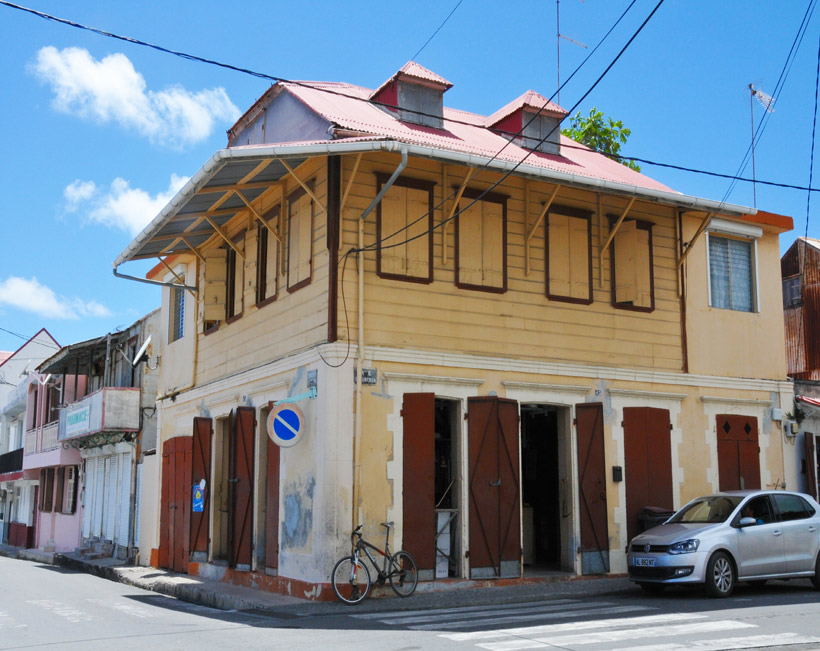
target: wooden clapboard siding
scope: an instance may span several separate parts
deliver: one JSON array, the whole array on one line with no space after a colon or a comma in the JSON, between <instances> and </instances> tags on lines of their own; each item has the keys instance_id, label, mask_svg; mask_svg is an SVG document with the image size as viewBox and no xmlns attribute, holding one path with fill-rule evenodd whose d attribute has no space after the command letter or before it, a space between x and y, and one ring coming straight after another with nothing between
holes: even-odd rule
<instances>
[{"instance_id":1,"label":"wooden clapboard siding","mask_svg":"<svg viewBox=\"0 0 820 651\"><path fill-rule=\"evenodd\" d=\"M291 294L287 289L287 218L283 219L283 228L279 231L285 244L279 251L285 262L277 277L278 294L276 300L258 307L256 303L256 291L257 221L251 217L237 217L226 228L229 238L245 230L245 250L243 295L244 309L241 317L230 323L224 323L215 331L203 336L201 309L198 316L197 331L200 338L197 366L197 383L203 383L248 369L326 340L327 336L329 255L326 244L327 216L322 208L315 206L313 224L313 269L310 283ZM327 206L327 170L324 158L309 159L295 170L300 179L313 182L313 192L323 205ZM277 188L266 193L257 207L261 215L280 203L281 191ZM285 196L300 188L295 180L289 177L284 192ZM222 241L213 239L208 246L222 247ZM268 240L269 247L276 247L276 239L271 235ZM201 282L205 273L203 268L200 273Z\"/></svg>"},{"instance_id":2,"label":"wooden clapboard siding","mask_svg":"<svg viewBox=\"0 0 820 651\"><path fill-rule=\"evenodd\" d=\"M677 290L675 212L672 208L635 201L627 218L652 222L654 311L645 314L613 308L609 251L599 260L599 246L610 235L608 215L620 216L629 201L626 197L603 196L600 216L596 194L562 187L552 204L589 211L592 255L591 279L593 302L589 306L555 301L545 298L544 222L536 229L529 243L529 274L526 270L526 237L555 186L535 181L529 181L529 226L525 220L524 179L509 177L491 191L507 196L507 264L508 290L503 296L455 287L455 223L437 227L434 233L434 282L423 285L375 277L375 253L364 254L365 286L365 339L368 345L399 346L430 350L446 350L525 358L538 358L670 370L682 369L680 306ZM374 154L363 156L343 210L340 234L342 252L358 245L358 217L376 194L376 173L390 174L399 160L397 155ZM436 206L462 182L467 169L447 165L447 187L443 187L443 164L411 157L402 176L435 183L434 202ZM356 298L357 284L354 261L349 261L347 274L340 274L340 290L347 298L349 333L345 327L345 316L340 302L338 325L340 338L357 338ZM488 189L498 175L483 170L467 187L480 190ZM434 210L434 223L438 225L450 214L452 198ZM375 219L368 218L364 224L365 246L376 241ZM342 188L347 187L355 160L348 156L342 162ZM442 261L442 245L446 237L446 261Z\"/></svg>"}]
</instances>

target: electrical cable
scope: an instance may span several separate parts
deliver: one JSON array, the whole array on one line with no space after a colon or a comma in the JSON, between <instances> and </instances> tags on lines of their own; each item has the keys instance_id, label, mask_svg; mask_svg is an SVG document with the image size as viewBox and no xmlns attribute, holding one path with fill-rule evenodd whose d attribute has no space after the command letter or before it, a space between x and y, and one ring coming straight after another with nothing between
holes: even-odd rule
<instances>
[{"instance_id":1,"label":"electrical cable","mask_svg":"<svg viewBox=\"0 0 820 651\"><path fill-rule=\"evenodd\" d=\"M815 86L815 95L813 121L811 142L810 155L809 187L811 187L813 176L813 166L816 128L817 124L818 102L818 94L820 91L820 42L818 48L818 59ZM810 217L811 191L807 192L807 201L806 218L805 233L804 237L808 238L808 229Z\"/></svg>"},{"instance_id":2,"label":"electrical cable","mask_svg":"<svg viewBox=\"0 0 820 651\"><path fill-rule=\"evenodd\" d=\"M459 7L462 4L463 0L458 0L457 4L453 8L444 20L434 32L427 40L422 46L413 56L410 60L415 60L418 56L426 47L433 39L444 26L450 18Z\"/></svg>"},{"instance_id":3,"label":"electrical cable","mask_svg":"<svg viewBox=\"0 0 820 651\"><path fill-rule=\"evenodd\" d=\"M345 316L345 325L347 337L347 348L344 360L338 364L332 364L325 359L321 352L317 350L319 356L324 364L331 368L338 368L344 365L348 360L350 356L351 343L349 323L348 313L345 296L345 285L344 280L347 264L347 260L355 250L351 249L344 254L342 260L337 265L342 264L342 271L340 280L341 284L341 295L343 307L343 311Z\"/></svg>"},{"instance_id":4,"label":"electrical cable","mask_svg":"<svg viewBox=\"0 0 820 651\"><path fill-rule=\"evenodd\" d=\"M33 336L29 337L0 327L0 331L5 332L9 334L27 341L33 340ZM47 347L53 348L57 350L61 350L60 346L45 341L43 342L35 342L41 345Z\"/></svg>"}]
</instances>

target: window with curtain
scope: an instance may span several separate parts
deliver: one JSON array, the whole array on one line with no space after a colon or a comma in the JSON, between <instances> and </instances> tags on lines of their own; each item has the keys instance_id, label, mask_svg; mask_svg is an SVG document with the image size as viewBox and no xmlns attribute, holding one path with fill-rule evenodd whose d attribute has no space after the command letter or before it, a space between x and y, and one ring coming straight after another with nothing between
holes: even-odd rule
<instances>
[{"instance_id":1,"label":"window with curtain","mask_svg":"<svg viewBox=\"0 0 820 651\"><path fill-rule=\"evenodd\" d=\"M754 299L754 274L753 245L751 241L727 238L710 234L708 247L709 257L709 278L711 293L711 307L749 312L753 312L755 308Z\"/></svg>"}]
</instances>

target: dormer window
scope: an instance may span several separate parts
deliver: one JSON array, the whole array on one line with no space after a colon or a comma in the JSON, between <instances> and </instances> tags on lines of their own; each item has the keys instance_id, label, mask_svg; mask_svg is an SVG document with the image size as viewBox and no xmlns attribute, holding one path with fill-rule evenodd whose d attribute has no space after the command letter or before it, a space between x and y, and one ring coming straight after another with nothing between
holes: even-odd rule
<instances>
[{"instance_id":1,"label":"dormer window","mask_svg":"<svg viewBox=\"0 0 820 651\"><path fill-rule=\"evenodd\" d=\"M400 121L439 129L443 128L443 93L453 86L449 81L412 61L406 64L402 68L371 95L370 99L383 109L397 117Z\"/></svg>"},{"instance_id":2,"label":"dormer window","mask_svg":"<svg viewBox=\"0 0 820 651\"><path fill-rule=\"evenodd\" d=\"M560 156L560 121L568 114L564 109L534 91L530 90L487 118L485 125L520 146L531 150Z\"/></svg>"}]
</instances>

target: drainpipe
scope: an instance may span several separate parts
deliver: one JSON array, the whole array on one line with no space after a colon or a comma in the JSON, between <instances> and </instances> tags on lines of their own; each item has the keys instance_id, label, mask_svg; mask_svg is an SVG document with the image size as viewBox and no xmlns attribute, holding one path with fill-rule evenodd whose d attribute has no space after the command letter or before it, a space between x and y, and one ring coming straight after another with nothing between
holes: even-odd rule
<instances>
[{"instance_id":1,"label":"drainpipe","mask_svg":"<svg viewBox=\"0 0 820 651\"><path fill-rule=\"evenodd\" d=\"M363 429L362 402L362 380L363 364L365 356L364 320L364 223L366 218L378 204L406 167L408 158L408 151L406 147L401 147L401 161L391 176L370 204L362 214L358 222L358 240L359 258L358 281L358 337L357 380L355 401L356 415L353 449L352 529L356 527L361 520L359 511L360 475L360 448Z\"/></svg>"}]
</instances>

